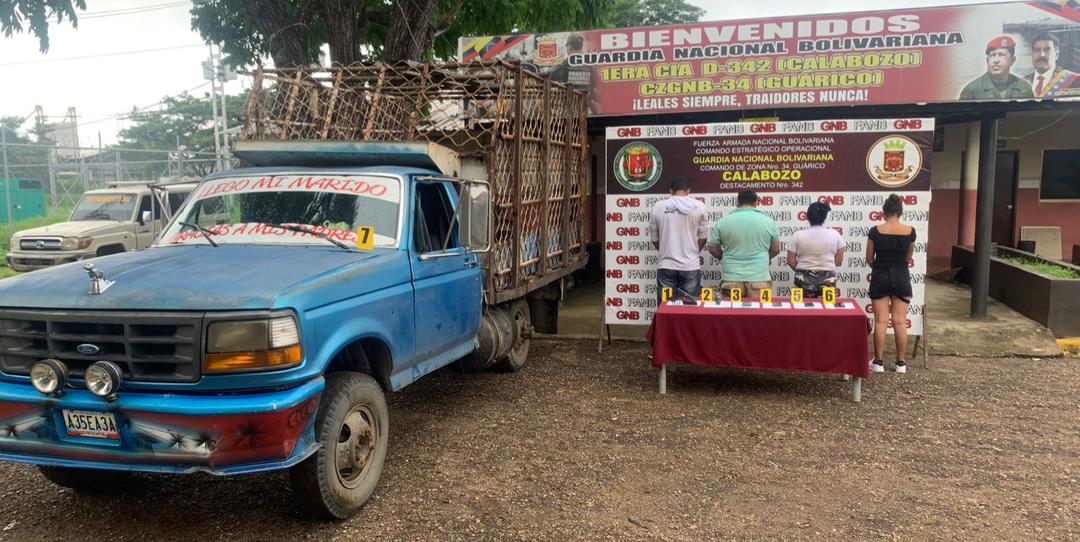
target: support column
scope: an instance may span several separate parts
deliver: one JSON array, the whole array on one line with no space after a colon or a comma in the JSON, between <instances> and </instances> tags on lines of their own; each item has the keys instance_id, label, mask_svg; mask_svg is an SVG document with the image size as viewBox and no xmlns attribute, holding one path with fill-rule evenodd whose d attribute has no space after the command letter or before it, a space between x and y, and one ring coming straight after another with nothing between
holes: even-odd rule
<instances>
[{"instance_id":1,"label":"support column","mask_svg":"<svg viewBox=\"0 0 1080 542\"><path fill-rule=\"evenodd\" d=\"M979 177L977 196L977 207L975 225L974 260L974 271L972 279L971 300L971 316L979 318L987 316L987 312L993 216L993 206L995 187L997 124L997 118L990 118L981 120L980 127Z\"/></svg>"},{"instance_id":2,"label":"support column","mask_svg":"<svg viewBox=\"0 0 1080 542\"><path fill-rule=\"evenodd\" d=\"M957 232L957 244L972 247L975 243L976 202L979 180L980 134L979 123L969 123L964 158L964 175L961 181L961 190L959 196L959 224Z\"/></svg>"}]
</instances>

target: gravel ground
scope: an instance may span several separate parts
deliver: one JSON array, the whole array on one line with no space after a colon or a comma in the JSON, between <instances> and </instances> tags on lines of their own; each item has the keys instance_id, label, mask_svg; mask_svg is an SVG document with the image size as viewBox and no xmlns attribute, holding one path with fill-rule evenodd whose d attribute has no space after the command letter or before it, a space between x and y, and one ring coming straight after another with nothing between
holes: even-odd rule
<instances>
[{"instance_id":1,"label":"gravel ground","mask_svg":"<svg viewBox=\"0 0 1080 542\"><path fill-rule=\"evenodd\" d=\"M530 367L518 374L461 375L444 370L391 397L391 448L379 491L359 516L345 523L322 523L303 517L292 503L285 475L228 478L148 476L124 496L87 498L50 485L30 467L0 463L0 541L83 539L142 540L669 540L872 540L1075 540L1080 538L1080 359L936 359L928 371L915 362L909 375L878 374L865 384L862 404L851 403L847 385L829 376L678 367L669 376L669 395L659 397L643 343L620 343L598 356L593 341L534 342Z\"/></svg>"}]
</instances>

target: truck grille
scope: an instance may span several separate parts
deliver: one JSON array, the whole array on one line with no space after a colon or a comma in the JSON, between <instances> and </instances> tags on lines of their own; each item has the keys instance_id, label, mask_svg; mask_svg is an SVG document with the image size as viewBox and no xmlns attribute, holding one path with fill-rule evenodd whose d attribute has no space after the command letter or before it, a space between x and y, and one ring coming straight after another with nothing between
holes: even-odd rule
<instances>
[{"instance_id":1,"label":"truck grille","mask_svg":"<svg viewBox=\"0 0 1080 542\"><path fill-rule=\"evenodd\" d=\"M2 310L0 314L0 370L11 375L28 375L33 364L44 358L56 358L67 364L72 378L81 379L87 367L98 360L114 361L123 369L125 380L146 382L192 382L198 380L200 372L201 334L202 313L130 312L77 312ZM83 355L78 350L78 345L94 345L100 350L96 355Z\"/></svg>"},{"instance_id":2,"label":"truck grille","mask_svg":"<svg viewBox=\"0 0 1080 542\"><path fill-rule=\"evenodd\" d=\"M58 251L62 250L62 243L60 238L27 238L20 240L20 249L26 251L44 250L47 251Z\"/></svg>"}]
</instances>

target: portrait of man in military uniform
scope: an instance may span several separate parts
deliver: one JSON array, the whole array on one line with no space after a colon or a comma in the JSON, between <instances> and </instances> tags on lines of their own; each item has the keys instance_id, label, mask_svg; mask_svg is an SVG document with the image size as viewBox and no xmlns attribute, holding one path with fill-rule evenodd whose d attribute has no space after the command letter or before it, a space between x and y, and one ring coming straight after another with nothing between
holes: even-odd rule
<instances>
[{"instance_id":1,"label":"portrait of man in military uniform","mask_svg":"<svg viewBox=\"0 0 1080 542\"><path fill-rule=\"evenodd\" d=\"M1028 82L1010 73L1016 59L1015 53L1016 43L1014 39L1008 36L1000 36L988 42L985 50L986 58L987 72L966 85L959 95L959 100L1003 100L1026 99L1034 98L1033 89Z\"/></svg>"},{"instance_id":2,"label":"portrait of man in military uniform","mask_svg":"<svg viewBox=\"0 0 1080 542\"><path fill-rule=\"evenodd\" d=\"M1059 96L1080 95L1080 75L1058 66L1061 51L1060 40L1052 34L1046 33L1035 37L1032 43L1032 64L1035 70L1026 80L1031 84L1036 98L1051 98Z\"/></svg>"}]
</instances>

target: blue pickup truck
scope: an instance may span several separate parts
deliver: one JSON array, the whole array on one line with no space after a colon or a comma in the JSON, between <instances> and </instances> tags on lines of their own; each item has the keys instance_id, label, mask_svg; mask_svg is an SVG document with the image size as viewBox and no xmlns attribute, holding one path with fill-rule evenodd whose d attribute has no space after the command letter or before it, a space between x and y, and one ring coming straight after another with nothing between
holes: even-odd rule
<instances>
[{"instance_id":1,"label":"blue pickup truck","mask_svg":"<svg viewBox=\"0 0 1080 542\"><path fill-rule=\"evenodd\" d=\"M358 511L374 492L387 452L391 424L383 393L399 390L432 371L456 362L466 372L496 367L515 370L526 364L532 313L546 301L536 294L557 286L584 263L583 250L569 262L512 290L496 288L500 247L519 257L512 272L526 274L539 255L529 253L528 235L517 238L518 248L501 247L493 216L492 187L484 180L463 180L455 152L429 143L240 142L236 153L255 166L217 173L199 184L150 249L67 264L0 281L0 460L34 464L52 483L87 492L115 489L137 472L232 475L289 469L297 501L317 517L346 518Z\"/></svg>"}]
</instances>

